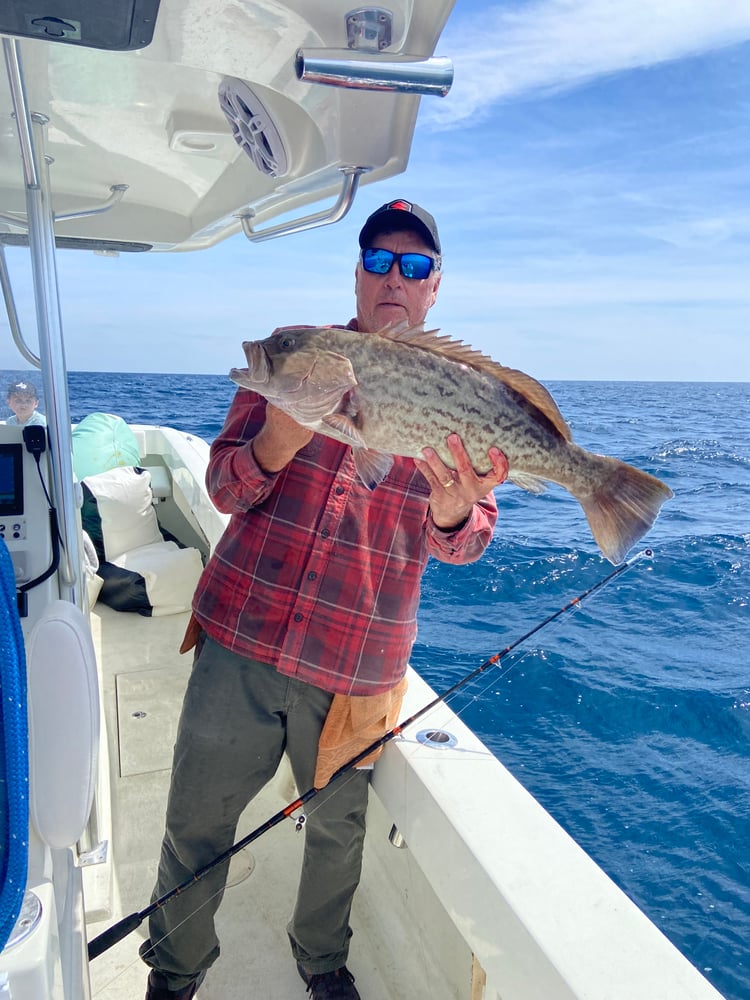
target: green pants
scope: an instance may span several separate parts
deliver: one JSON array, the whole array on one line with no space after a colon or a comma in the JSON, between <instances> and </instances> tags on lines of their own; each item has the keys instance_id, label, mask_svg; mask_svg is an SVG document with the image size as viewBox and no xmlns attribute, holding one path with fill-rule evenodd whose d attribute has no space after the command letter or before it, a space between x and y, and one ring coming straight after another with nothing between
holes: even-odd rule
<instances>
[{"instance_id":1,"label":"green pants","mask_svg":"<svg viewBox=\"0 0 750 1000\"><path fill-rule=\"evenodd\" d=\"M192 670L185 697L176 741L164 839L153 900L182 882L233 844L237 822L245 806L275 774L283 753L287 752L300 793L313 786L318 740L333 695L308 684L278 674L271 666L240 657L207 638ZM294 958L313 973L326 972L346 964L350 934L349 919L352 899L360 878L369 772L354 770L317 795L305 826L305 848L296 906L287 928ZM150 939L140 949L145 961L165 975L170 990L181 989L216 960L220 952L213 919L221 900L228 870L227 861L154 913L149 920Z\"/></svg>"}]
</instances>

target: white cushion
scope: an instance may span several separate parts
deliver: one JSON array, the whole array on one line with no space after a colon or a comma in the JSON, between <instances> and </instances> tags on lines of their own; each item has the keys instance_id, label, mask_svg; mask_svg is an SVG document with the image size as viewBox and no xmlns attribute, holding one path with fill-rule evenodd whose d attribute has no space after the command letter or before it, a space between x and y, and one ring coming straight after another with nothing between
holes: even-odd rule
<instances>
[{"instance_id":1,"label":"white cushion","mask_svg":"<svg viewBox=\"0 0 750 1000\"><path fill-rule=\"evenodd\" d=\"M148 600L152 608L151 616L161 616L190 610L195 589L203 567L200 552L194 548L180 548L172 541L161 541L126 552L111 561L117 566L140 575L144 578Z\"/></svg>"},{"instance_id":2,"label":"white cushion","mask_svg":"<svg viewBox=\"0 0 750 1000\"><path fill-rule=\"evenodd\" d=\"M94 607L103 584L102 578L96 574L99 567L99 562L93 542L87 532L83 530L82 534L83 550L83 570L86 584L89 610Z\"/></svg>"},{"instance_id":3,"label":"white cushion","mask_svg":"<svg viewBox=\"0 0 750 1000\"><path fill-rule=\"evenodd\" d=\"M133 467L120 467L85 478L84 482L96 499L100 517L105 556L107 560L114 561L124 553L137 548L163 541L152 502L153 498L149 473L144 470L139 472Z\"/></svg>"},{"instance_id":4,"label":"white cushion","mask_svg":"<svg viewBox=\"0 0 750 1000\"><path fill-rule=\"evenodd\" d=\"M97 668L89 623L76 606L63 601L55 601L47 607L31 631L27 651L29 738L29 802L32 821L42 840L54 849L69 847L80 839L88 820L95 787L100 724Z\"/></svg>"}]
</instances>

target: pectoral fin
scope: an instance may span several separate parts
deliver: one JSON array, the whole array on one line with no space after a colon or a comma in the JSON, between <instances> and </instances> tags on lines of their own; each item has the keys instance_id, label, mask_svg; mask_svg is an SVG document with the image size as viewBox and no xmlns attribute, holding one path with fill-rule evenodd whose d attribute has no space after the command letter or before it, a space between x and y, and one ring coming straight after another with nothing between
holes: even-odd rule
<instances>
[{"instance_id":1,"label":"pectoral fin","mask_svg":"<svg viewBox=\"0 0 750 1000\"><path fill-rule=\"evenodd\" d=\"M359 448L354 450L354 461L357 472L364 485L371 490L381 483L390 470L393 464L393 456L369 449Z\"/></svg>"},{"instance_id":2,"label":"pectoral fin","mask_svg":"<svg viewBox=\"0 0 750 1000\"><path fill-rule=\"evenodd\" d=\"M351 446L359 448L366 448L366 444L359 431L349 416L340 412L327 415L323 418L322 422L344 438Z\"/></svg>"}]
</instances>

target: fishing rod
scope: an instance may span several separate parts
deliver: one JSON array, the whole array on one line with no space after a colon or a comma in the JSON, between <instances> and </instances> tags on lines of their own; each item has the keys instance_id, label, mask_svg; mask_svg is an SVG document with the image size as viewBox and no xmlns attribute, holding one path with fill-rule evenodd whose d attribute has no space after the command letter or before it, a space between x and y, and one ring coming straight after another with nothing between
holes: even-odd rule
<instances>
[{"instance_id":1,"label":"fishing rod","mask_svg":"<svg viewBox=\"0 0 750 1000\"><path fill-rule=\"evenodd\" d=\"M408 718L376 740L334 772L325 787L329 785L351 770L372 753L384 746L439 704L503 659L520 645L567 612L573 609L639 561L653 556L653 551L648 547L622 563L604 577L536 625L501 651L494 654ZM93 939L88 946L88 959L93 960L140 926L144 920L176 896L187 890L215 868L227 861L266 832L279 824L312 799L322 790L313 786L262 824L197 871L192 876L170 890L141 910L128 915Z\"/></svg>"}]
</instances>

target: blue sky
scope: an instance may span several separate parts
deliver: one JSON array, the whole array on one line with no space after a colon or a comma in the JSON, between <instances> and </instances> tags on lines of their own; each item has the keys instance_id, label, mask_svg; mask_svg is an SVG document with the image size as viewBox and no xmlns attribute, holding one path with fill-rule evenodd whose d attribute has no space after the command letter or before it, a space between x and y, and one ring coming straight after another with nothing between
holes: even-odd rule
<instances>
[{"instance_id":1,"label":"blue sky","mask_svg":"<svg viewBox=\"0 0 750 1000\"><path fill-rule=\"evenodd\" d=\"M491 5L479 0L459 0L436 51L453 59L456 79L448 98L423 98L408 172L378 185L362 187L350 215L337 225L254 246L240 236L200 254L125 255L115 260L67 252L58 258L69 369L223 373L242 362L241 341L264 336L278 324L344 322L353 314L353 276L359 227L370 210L398 195L421 203L437 217L445 253L443 287L428 322L511 365L543 379L750 380L750 4L737 0L546 0ZM25 262L19 250L7 252L26 329L33 329ZM3 315L0 331L0 368L24 367L12 347Z\"/></svg>"}]
</instances>

